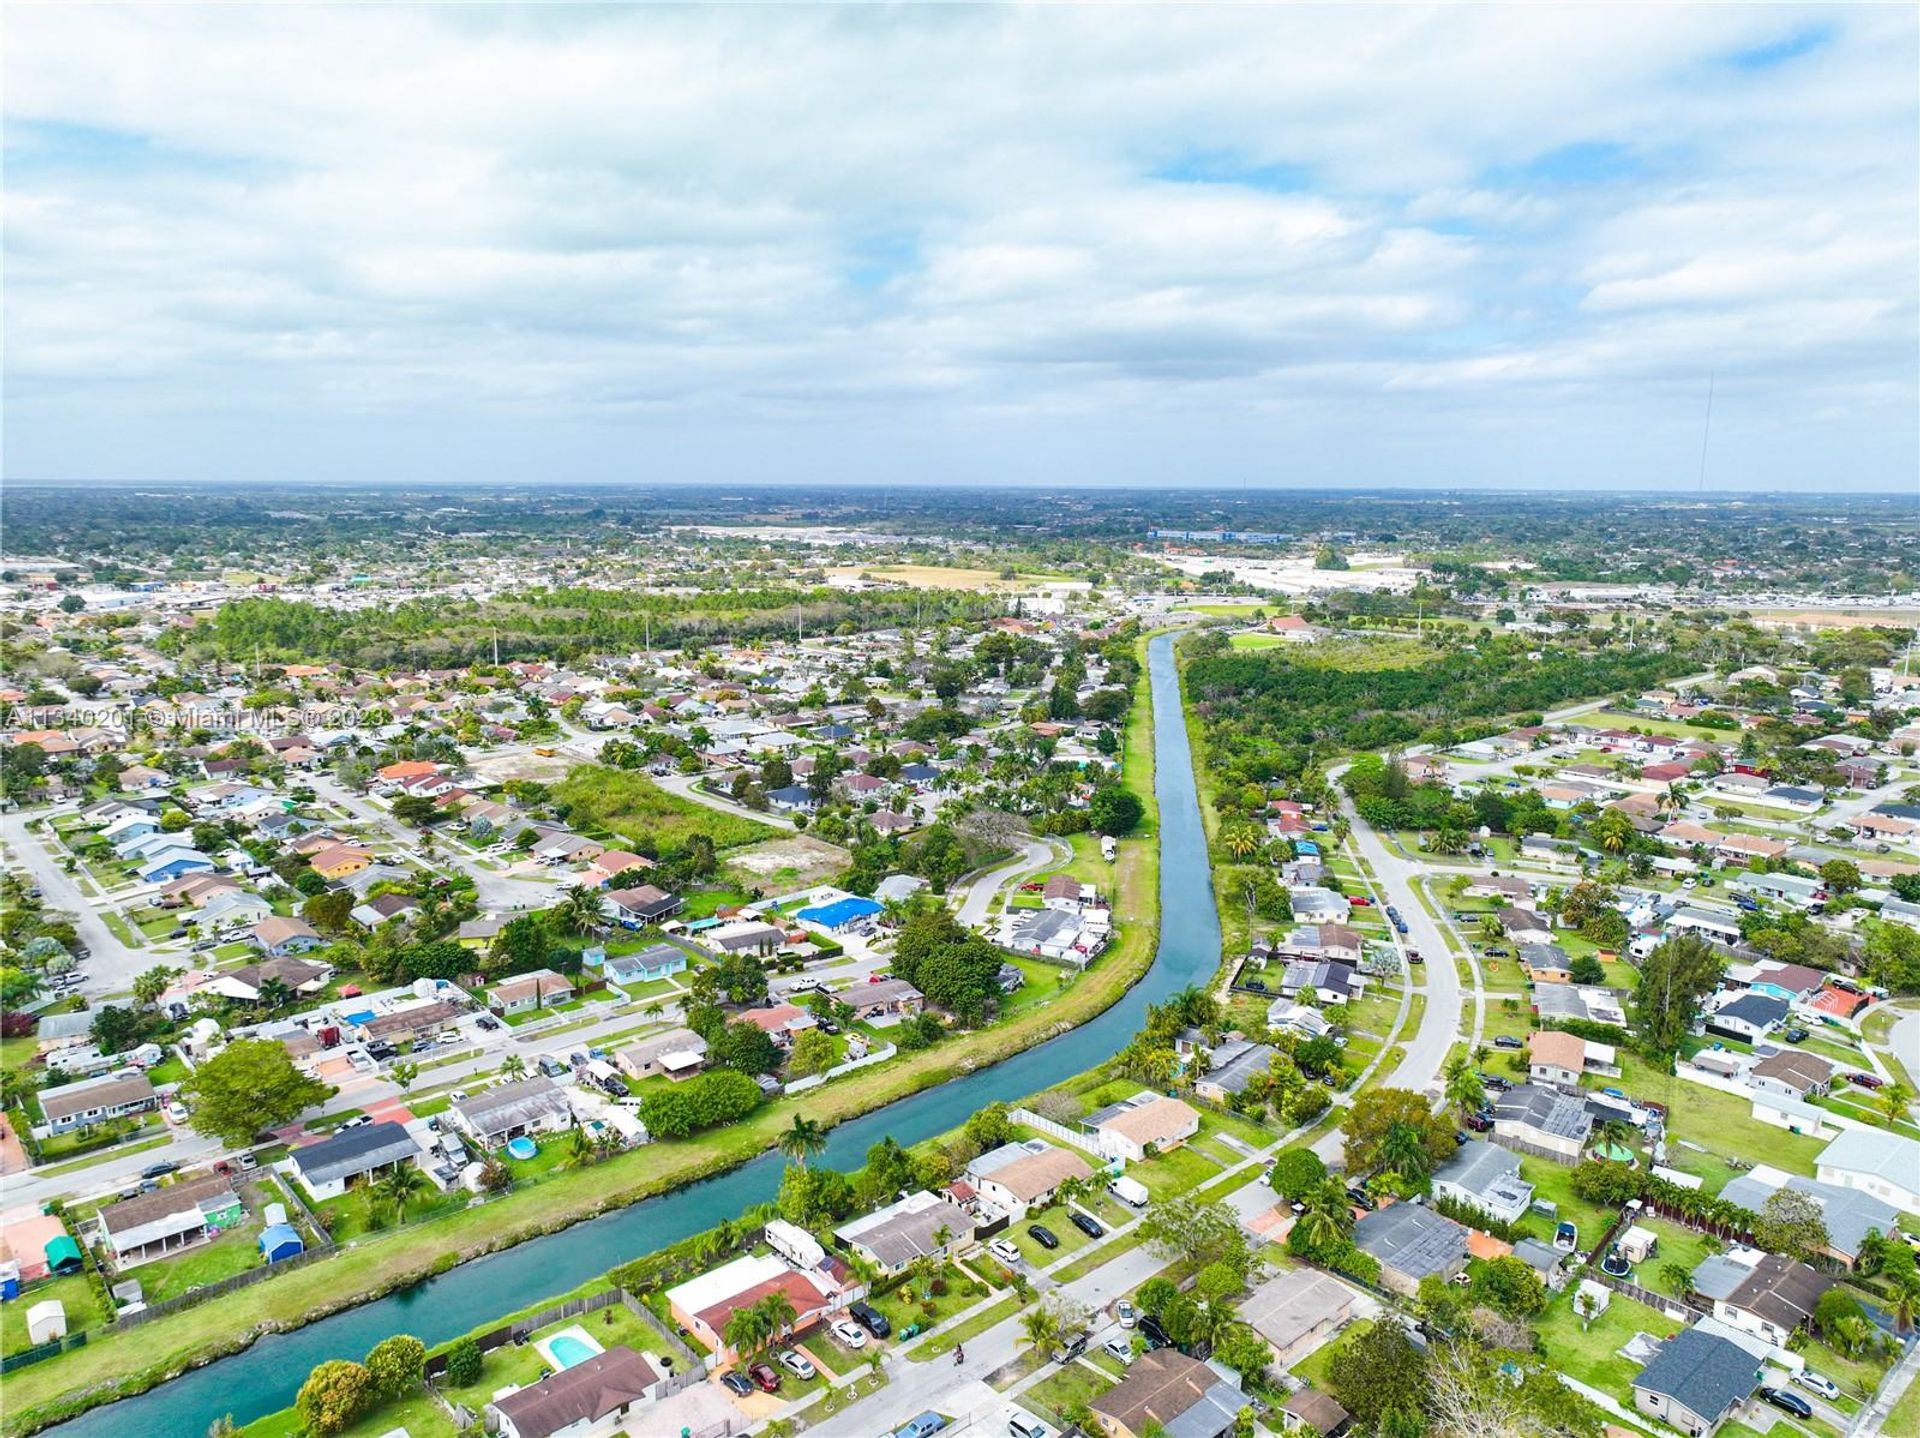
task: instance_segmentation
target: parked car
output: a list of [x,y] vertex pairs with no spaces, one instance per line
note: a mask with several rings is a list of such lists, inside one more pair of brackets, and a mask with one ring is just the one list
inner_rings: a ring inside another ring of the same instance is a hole
[[258,1164],[258,1159],[253,1152],[249,1151],[238,1155],[238,1165],[241,1170],[246,1171],[254,1170]]
[[160,1161],[145,1167],[140,1173],[140,1178],[151,1180],[175,1173],[178,1169],[178,1164],[171,1161]]
[[1809,1035],[1808,1030],[1803,1027],[1796,1026],[1786,1029],[1781,1036],[1788,1043],[1797,1044],[1805,1040]]
[[730,1371],[722,1376],[722,1384],[729,1392],[742,1397],[750,1395],[754,1390],[754,1385],[748,1377],[738,1371]]
[[868,1339],[866,1331],[857,1323],[849,1319],[841,1319],[835,1321],[831,1326],[832,1335],[848,1348],[859,1349],[866,1347]]
[[1059,1245],[1059,1239],[1053,1232],[1042,1224],[1035,1223],[1028,1226],[1027,1232],[1029,1236],[1047,1250],[1057,1249]]
[[1090,1216],[1079,1212],[1072,1212],[1069,1220],[1088,1237],[1095,1239],[1102,1237],[1106,1231],[1100,1223]]
[[189,1114],[185,1104],[175,1100],[167,1103],[165,1111],[168,1118],[176,1123],[184,1123],[188,1121]]
[[1494,1040],[1494,1046],[1501,1049],[1516,1050],[1524,1048],[1524,1041],[1517,1037],[1509,1035],[1499,1035]]
[[855,1302],[849,1306],[848,1311],[854,1320],[859,1323],[876,1339],[887,1339],[892,1333],[890,1322],[885,1315],[865,1302]]
[[761,1362],[751,1365],[748,1371],[752,1380],[763,1392],[771,1394],[778,1391],[781,1381],[779,1373],[768,1364]]
[[1863,1072],[1849,1072],[1843,1076],[1847,1082],[1875,1090],[1884,1087],[1884,1080],[1874,1074]]
[[339,1131],[343,1132],[372,1124],[375,1120],[368,1114],[359,1114],[345,1121],[339,1125]]
[[1015,1244],[1003,1238],[991,1241],[989,1245],[990,1252],[1001,1261],[1009,1265],[1018,1265],[1022,1260],[1022,1254]]
[[779,1363],[802,1380],[810,1380],[817,1376],[817,1369],[810,1359],[796,1350],[789,1348],[781,1351],[777,1356]]
[[1123,1364],[1130,1365],[1134,1356],[1130,1341],[1117,1337],[1107,1340],[1102,1346],[1104,1351]]
[[1114,1315],[1117,1321],[1123,1329],[1133,1329],[1139,1321],[1139,1313],[1132,1303],[1123,1299],[1117,1302],[1114,1308]]
[[1839,1385],[1827,1377],[1806,1368],[1794,1376],[1794,1382],[1830,1401],[1840,1398]]
[[1373,1207],[1373,1202],[1371,1198],[1365,1191],[1353,1186],[1348,1186],[1346,1190],[1346,1196],[1350,1203],[1364,1210],[1371,1211]]
[[1467,1128],[1475,1133],[1484,1133],[1490,1131],[1493,1127],[1493,1121],[1484,1114],[1479,1112],[1468,1114],[1464,1121]]
[[1408,963],[1415,965],[1420,965],[1425,962],[1420,952],[1416,949],[1409,949],[1407,953]]
[[1810,1403],[1798,1395],[1786,1390],[1769,1387],[1763,1387],[1760,1391],[1761,1396],[1765,1402],[1785,1412],[1802,1419],[1811,1419],[1814,1412]]
[[1145,1338],[1151,1348],[1158,1349],[1172,1346],[1171,1340],[1158,1320],[1151,1315],[1143,1315],[1139,1322],[1137,1331]]
[[927,1410],[892,1432],[891,1438],[928,1438],[948,1425],[944,1415]]

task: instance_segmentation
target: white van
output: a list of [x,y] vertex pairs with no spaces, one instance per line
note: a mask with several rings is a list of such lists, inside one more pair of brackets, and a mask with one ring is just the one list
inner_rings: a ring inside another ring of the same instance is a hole
[[1150,1194],[1144,1185],[1131,1177],[1121,1176],[1113,1179],[1108,1186],[1109,1192],[1122,1201],[1136,1208],[1144,1208],[1149,1202]]
[[1011,1438],[1053,1438],[1053,1431],[1039,1419],[1023,1413],[1016,1412],[1008,1418],[1008,1433]]

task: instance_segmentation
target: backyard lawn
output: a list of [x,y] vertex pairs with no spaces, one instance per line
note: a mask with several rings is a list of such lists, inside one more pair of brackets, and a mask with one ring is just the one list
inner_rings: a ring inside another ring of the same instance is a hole
[[1190,1148],[1179,1148],[1159,1155],[1143,1164],[1134,1165],[1130,1174],[1145,1185],[1154,1199],[1161,1200],[1176,1196],[1211,1180],[1221,1174],[1220,1166]]
[[76,1275],[24,1289],[18,1298],[0,1306],[0,1352],[11,1354],[31,1346],[27,1337],[27,1312],[34,1304],[56,1299],[64,1306],[69,1334],[98,1327],[106,1320],[86,1275]]
[[1062,1428],[1069,1426],[1068,1414],[1114,1386],[1113,1380],[1103,1373],[1076,1361],[1062,1366],[1057,1372],[1029,1387],[1019,1398],[1020,1403],[1043,1418]]
[[900,1337],[908,1326],[916,1325],[922,1331],[950,1317],[977,1302],[990,1291],[949,1264],[941,1269],[938,1276],[946,1282],[946,1293],[936,1295],[932,1290],[933,1280],[913,1278],[883,1295],[867,1300],[891,1322],[896,1338]]
[[257,1241],[262,1225],[257,1218],[250,1217],[247,1222],[229,1230],[213,1242],[193,1248],[176,1257],[143,1264],[127,1274],[141,1281],[146,1301],[152,1303],[176,1297],[194,1288],[214,1283],[259,1266],[261,1262]]
[[1535,1326],[1549,1359],[1556,1368],[1605,1392],[1625,1404],[1632,1405],[1631,1381],[1639,1373],[1639,1365],[1618,1353],[1639,1331],[1666,1338],[1684,1326],[1648,1307],[1616,1293],[1603,1313],[1583,1332],[1581,1319],[1573,1312],[1571,1291],[1557,1297]]

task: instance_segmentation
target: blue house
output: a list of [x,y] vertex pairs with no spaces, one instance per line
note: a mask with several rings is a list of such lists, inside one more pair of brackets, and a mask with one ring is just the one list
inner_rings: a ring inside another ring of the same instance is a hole
[[849,927],[860,920],[882,912],[884,906],[875,900],[856,896],[848,896],[824,905],[813,906],[799,910],[796,918],[836,932]]
[[633,984],[655,981],[686,970],[688,966],[688,956],[682,949],[670,944],[656,944],[636,953],[605,958],[603,970],[609,981],[621,984]]
[[213,860],[196,850],[165,850],[138,871],[142,882],[149,883],[164,882],[190,873],[209,872],[216,868]]

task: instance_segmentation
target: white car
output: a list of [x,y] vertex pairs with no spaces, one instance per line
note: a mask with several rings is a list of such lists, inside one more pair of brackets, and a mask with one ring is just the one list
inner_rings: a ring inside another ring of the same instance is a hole
[[863,1348],[868,1341],[866,1332],[855,1322],[845,1319],[834,1321],[831,1328],[832,1335],[848,1348],[857,1349]]
[[168,1118],[177,1124],[187,1122],[189,1117],[188,1111],[184,1104],[176,1100],[168,1102],[166,1106],[166,1114]]
[[794,1349],[785,1349],[778,1356],[778,1361],[801,1380],[809,1380],[815,1377],[817,1373],[815,1366],[809,1359]]
[[1022,1254],[1016,1245],[1007,1239],[995,1239],[989,1245],[990,1252],[1004,1263],[1017,1266],[1022,1260]]
[[1828,1400],[1837,1400],[1840,1396],[1840,1390],[1833,1380],[1811,1370],[1804,1370],[1794,1376],[1794,1382]]

